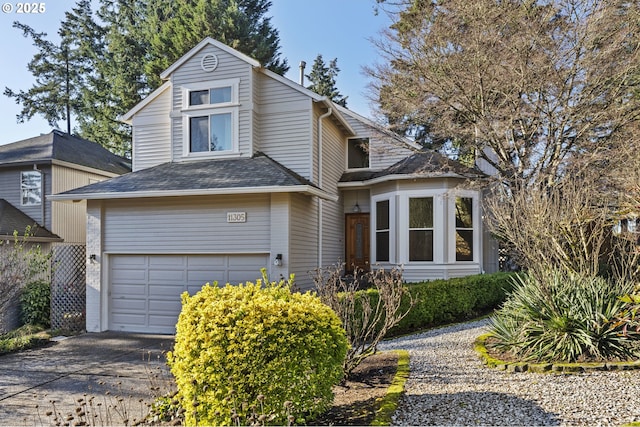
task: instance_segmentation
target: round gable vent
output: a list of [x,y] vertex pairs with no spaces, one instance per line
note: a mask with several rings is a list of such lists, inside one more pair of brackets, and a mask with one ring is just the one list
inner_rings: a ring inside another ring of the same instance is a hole
[[206,72],[211,72],[215,70],[217,68],[218,64],[218,57],[214,54],[206,54],[202,57],[201,62],[201,68]]

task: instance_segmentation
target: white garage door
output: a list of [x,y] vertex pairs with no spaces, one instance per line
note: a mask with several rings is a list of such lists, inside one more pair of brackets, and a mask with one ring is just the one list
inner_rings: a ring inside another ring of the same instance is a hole
[[228,283],[236,284],[247,281],[254,281],[261,276],[260,269],[268,266],[268,255],[264,254],[254,255],[110,255],[109,260],[110,269],[109,308],[109,329],[115,331],[173,334],[181,308],[180,296],[185,290],[194,295],[204,283],[217,281],[221,285]]

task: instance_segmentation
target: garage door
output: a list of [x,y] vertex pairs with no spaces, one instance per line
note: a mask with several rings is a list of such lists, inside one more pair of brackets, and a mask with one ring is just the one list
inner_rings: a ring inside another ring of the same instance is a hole
[[119,331],[171,334],[175,333],[175,327],[181,308],[180,296],[185,290],[194,295],[204,283],[217,281],[221,285],[255,280],[261,276],[260,269],[268,266],[268,254],[256,254],[254,255],[110,255],[109,260],[110,269],[109,308],[109,330]]

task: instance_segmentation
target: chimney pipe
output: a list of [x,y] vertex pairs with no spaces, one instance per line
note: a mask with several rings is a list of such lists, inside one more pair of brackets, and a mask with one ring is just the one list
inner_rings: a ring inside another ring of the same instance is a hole
[[304,86],[304,71],[306,66],[306,62],[305,61],[301,61],[299,65],[300,72],[299,81],[300,85]]

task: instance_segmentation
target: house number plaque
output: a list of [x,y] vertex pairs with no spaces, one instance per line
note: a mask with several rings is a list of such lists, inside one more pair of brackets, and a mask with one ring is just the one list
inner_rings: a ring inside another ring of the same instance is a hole
[[246,221],[246,212],[227,212],[227,222],[230,223],[245,223]]

